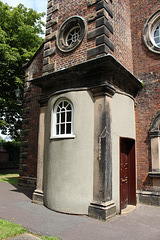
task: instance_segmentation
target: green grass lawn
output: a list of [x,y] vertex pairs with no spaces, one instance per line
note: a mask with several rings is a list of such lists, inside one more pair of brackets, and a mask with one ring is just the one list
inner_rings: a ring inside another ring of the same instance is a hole
[[0,240],[3,239],[10,238],[8,237],[13,237],[17,235],[23,234],[24,233],[28,231],[24,229],[20,226],[22,225],[15,224],[2,219],[0,219]]
[[[21,227],[21,225],[10,222],[3,219],[0,219],[0,240],[1,240],[17,236],[21,234],[29,232],[27,230]],[[58,238],[45,236],[37,236],[44,240],[58,240]]]
[[12,173],[11,173],[4,171],[5,172],[1,172],[0,175],[0,181],[6,182],[10,183],[14,185],[18,185],[18,179],[19,175],[18,171],[16,171]]
[[45,236],[41,236],[41,239],[46,240],[60,240],[58,238]]
[[[0,219],[0,240],[9,238],[25,233],[27,233],[27,230],[21,227],[21,225],[6,221],[7,220]],[[0,172],[0,181],[7,182],[14,185],[18,185],[18,179],[19,175],[17,171],[10,173],[6,171],[2,172]],[[41,236],[40,238],[44,240],[58,240],[58,238],[45,236]]]

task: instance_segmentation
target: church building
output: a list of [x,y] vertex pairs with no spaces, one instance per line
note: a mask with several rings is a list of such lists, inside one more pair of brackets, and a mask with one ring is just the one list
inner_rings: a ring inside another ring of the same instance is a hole
[[48,0],[46,24],[46,33],[44,43],[25,67],[24,106],[20,166],[20,172],[19,185],[28,186],[36,187],[33,196],[33,203],[43,204],[54,211],[72,214],[83,214],[98,219],[105,220],[121,211],[129,205],[135,205],[139,202],[155,205],[160,205],[160,2],[156,0],[60,0]]

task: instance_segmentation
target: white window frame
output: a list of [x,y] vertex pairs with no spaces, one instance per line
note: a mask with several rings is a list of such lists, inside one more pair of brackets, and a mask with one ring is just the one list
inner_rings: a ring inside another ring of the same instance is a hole
[[[77,42],[79,40],[80,36],[80,32],[81,30],[79,26],[73,26],[75,27],[71,28],[67,34],[65,41],[66,46],[71,46]],[[74,30],[74,33],[72,34],[72,38],[70,39],[69,38],[69,35],[71,38],[70,34],[71,36],[71,31],[72,33]],[[70,40],[72,42],[69,44],[68,43],[68,42]],[[76,31],[77,29],[78,31],[79,32]]]
[[[73,133],[73,118],[74,112],[73,105],[69,99],[65,98],[60,98],[53,107],[52,112],[51,129],[51,139],[60,138],[75,138],[75,135]],[[71,106],[71,110],[70,111],[66,109],[65,108],[63,104],[66,102]],[[71,124],[71,129],[70,133],[67,133],[66,130],[67,124]],[[61,107],[65,109],[65,111],[60,111],[58,114],[58,107],[60,107],[61,109],[60,105],[62,102],[63,107]],[[67,121],[67,114],[65,114],[69,112],[71,112],[71,120],[69,121]],[[61,120],[62,114],[63,113],[64,113],[65,119],[64,121]],[[64,128],[64,133],[61,133],[61,128],[63,124]],[[59,122],[57,122],[57,115],[59,115]],[[57,131],[57,126],[59,126],[59,134]]]
[[153,44],[154,45],[158,48],[160,48],[160,39],[159,41],[159,45],[157,45],[157,42],[156,44],[154,34],[155,32],[157,27],[159,26],[159,39],[160,37],[160,20],[158,21],[157,21],[154,25],[152,29],[151,35],[151,39]]

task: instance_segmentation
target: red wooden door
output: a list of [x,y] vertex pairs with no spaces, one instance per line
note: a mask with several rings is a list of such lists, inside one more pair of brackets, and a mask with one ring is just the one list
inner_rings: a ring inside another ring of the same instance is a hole
[[124,138],[120,138],[120,208],[121,210],[125,208],[128,204],[135,205],[136,205],[136,183],[135,164],[135,141],[131,139]]
[[123,208],[127,207],[128,203],[128,161],[127,150],[127,146],[126,142],[121,140],[121,141],[120,145],[121,143],[120,150],[121,148],[120,157],[121,161],[120,162],[120,190],[121,188],[120,195],[120,201],[121,209],[125,209]]

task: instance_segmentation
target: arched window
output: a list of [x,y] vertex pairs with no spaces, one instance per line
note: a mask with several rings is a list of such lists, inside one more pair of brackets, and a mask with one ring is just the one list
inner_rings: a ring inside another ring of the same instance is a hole
[[53,124],[54,122],[53,131],[53,136],[56,137],[69,137],[73,136],[73,106],[71,102],[69,100],[65,99],[60,99],[56,104],[53,111],[53,117],[54,119]]

